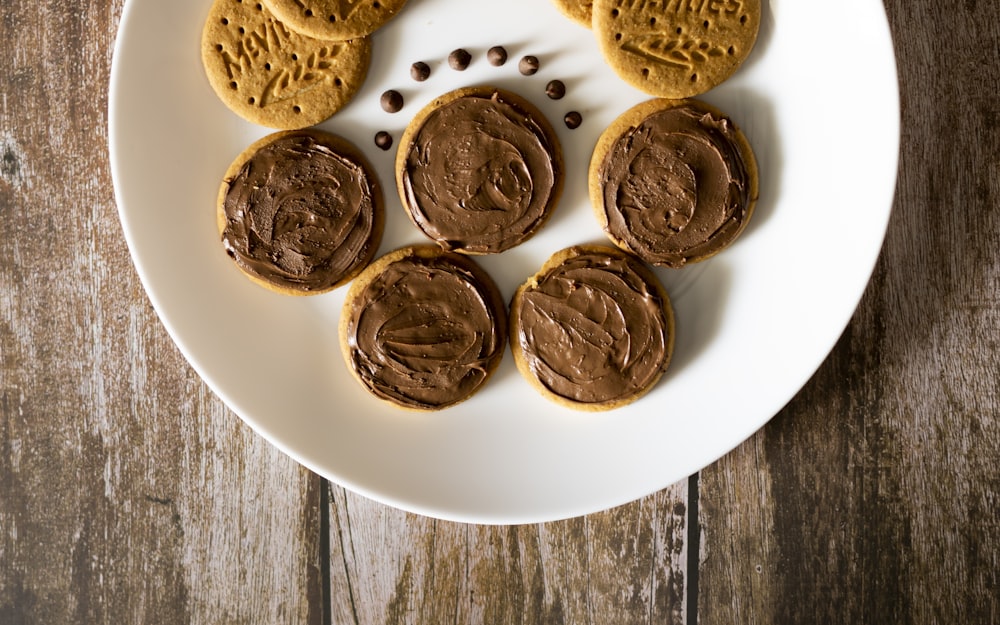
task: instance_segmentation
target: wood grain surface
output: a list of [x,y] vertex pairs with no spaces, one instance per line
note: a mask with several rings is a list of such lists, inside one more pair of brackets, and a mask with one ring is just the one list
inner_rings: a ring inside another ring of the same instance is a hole
[[187,365],[157,319],[132,267],[115,208],[107,152],[107,89],[113,43],[124,0],[5,1],[0,4],[0,561],[0,624],[327,623],[645,624],[796,623],[1000,623],[1000,178],[1000,4],[990,1],[885,0],[899,65],[902,102],[901,162],[893,216],[874,276],[848,329],[816,375],[776,418],[743,445],[690,479],[620,508],[561,522],[511,527],[464,525],[415,516],[366,500],[307,472],[254,434],[214,396]]

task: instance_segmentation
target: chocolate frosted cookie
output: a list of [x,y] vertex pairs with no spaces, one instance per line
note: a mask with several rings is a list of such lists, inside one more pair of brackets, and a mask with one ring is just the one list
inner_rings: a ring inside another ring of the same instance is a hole
[[352,39],[369,35],[382,26],[405,5],[406,0],[261,0],[277,17],[295,31],[314,38],[339,41]]
[[715,108],[695,100],[676,101],[659,99],[640,103],[615,120],[599,138],[589,168],[589,193],[598,222],[614,243],[652,264],[675,268],[711,257],[732,243],[746,226],[753,212],[758,195],[758,176],[754,155],[745,137],[731,120]]
[[651,95],[673,98],[684,98],[701,94],[720,84],[734,73],[749,55],[757,38],[761,17],[761,0],[593,0],[593,27],[602,53],[609,64],[623,80]]
[[674,345],[674,317],[667,294],[651,270],[638,259],[611,246],[577,246],[553,254],[538,273],[517,289],[510,308],[510,339],[515,362],[522,375],[544,396],[560,404],[579,410],[596,411],[613,409],[633,402],[651,389],[669,365]]
[[351,285],[342,312],[340,326],[341,346],[350,371],[368,391],[383,401],[411,410],[432,411],[454,405],[470,397],[486,383],[500,362],[506,345],[506,311],[502,297],[489,275],[470,258],[427,245],[404,248],[390,253],[374,261]]
[[384,224],[383,195],[373,170],[359,151],[345,139],[316,130],[301,130],[275,133],[254,143],[232,163],[222,183],[218,200],[218,223],[225,249],[239,268],[255,282],[283,294],[306,295],[328,291],[349,281],[372,260],[380,241]]
[[338,42],[324,41],[304,36],[290,30],[260,3],[237,0],[215,0],[203,29],[201,45],[202,62],[209,82],[220,99],[233,111],[250,122],[277,129],[300,129],[324,121],[348,103],[365,79],[371,56],[371,42],[364,38]]
[[402,136],[395,163],[397,187],[404,207],[413,223],[430,238],[446,249],[469,254],[482,254],[502,252],[525,241],[538,231],[549,217],[560,197],[565,176],[560,145],[552,127],[537,108],[516,94],[491,87],[476,87],[457,90],[439,97],[417,114]]

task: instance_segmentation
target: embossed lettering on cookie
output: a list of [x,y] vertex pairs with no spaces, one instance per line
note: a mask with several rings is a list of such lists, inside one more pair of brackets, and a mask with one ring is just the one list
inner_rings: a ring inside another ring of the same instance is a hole
[[704,93],[726,80],[742,65],[756,42],[761,18],[761,0],[595,0],[593,7],[593,26],[601,51],[608,63],[622,79],[646,93],[671,98],[687,98]]
[[202,62],[209,82],[219,98],[228,108],[248,121],[275,129],[302,129],[324,121],[345,106],[353,97],[365,78],[371,58],[371,41],[367,37],[344,41],[329,41],[312,38],[295,32],[274,17],[262,3],[237,0],[215,0],[204,24],[201,45]]
[[476,87],[457,90],[441,96],[417,114],[402,136],[395,163],[398,192],[411,220],[421,231],[445,249],[468,254],[498,253],[520,244],[536,233],[548,219],[557,203],[563,187],[564,169],[560,145],[553,129],[541,112],[526,100],[511,92],[490,87]]

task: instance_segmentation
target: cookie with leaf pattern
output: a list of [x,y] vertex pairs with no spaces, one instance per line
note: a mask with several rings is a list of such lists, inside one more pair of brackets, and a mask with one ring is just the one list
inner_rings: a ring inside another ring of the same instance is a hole
[[686,98],[707,92],[733,75],[749,55],[757,38],[761,17],[761,0],[594,0],[593,26],[602,54],[622,79],[646,93],[674,99]]
[[371,42],[366,37],[345,41],[329,41],[307,37],[292,30],[274,16],[262,3],[249,0],[215,0],[203,28],[201,47],[203,65],[210,84],[221,100],[233,111],[248,121],[276,129],[301,129],[324,121],[348,103],[364,81],[371,58]]

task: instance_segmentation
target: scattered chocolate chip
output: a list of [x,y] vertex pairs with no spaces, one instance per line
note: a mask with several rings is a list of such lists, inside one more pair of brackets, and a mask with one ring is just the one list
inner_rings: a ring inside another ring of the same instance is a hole
[[535,74],[539,68],[539,62],[538,58],[532,55],[528,55],[523,57],[519,62],[519,70],[521,74],[527,76]]
[[411,65],[410,73],[413,80],[420,82],[427,80],[431,72],[429,65],[419,60]]
[[469,52],[464,49],[460,48],[450,53],[448,61],[451,68],[458,71],[464,71],[469,65],[471,61],[471,56]]
[[546,86],[546,94],[550,99],[557,100],[565,96],[566,88],[563,82],[559,80],[551,80]]
[[384,131],[380,131],[376,133],[374,140],[375,144],[378,148],[384,150],[388,150],[392,146],[393,140],[392,136],[388,132]]
[[582,122],[582,116],[579,112],[575,111],[571,111],[566,114],[564,118],[564,122],[568,129],[575,129],[579,127]]
[[395,113],[401,110],[403,106],[403,96],[398,91],[392,90],[386,90],[381,96],[380,102],[382,107],[386,112]]
[[487,53],[487,57],[490,64],[494,66],[501,66],[506,63],[508,56],[506,49],[502,46],[494,46],[489,49]]

